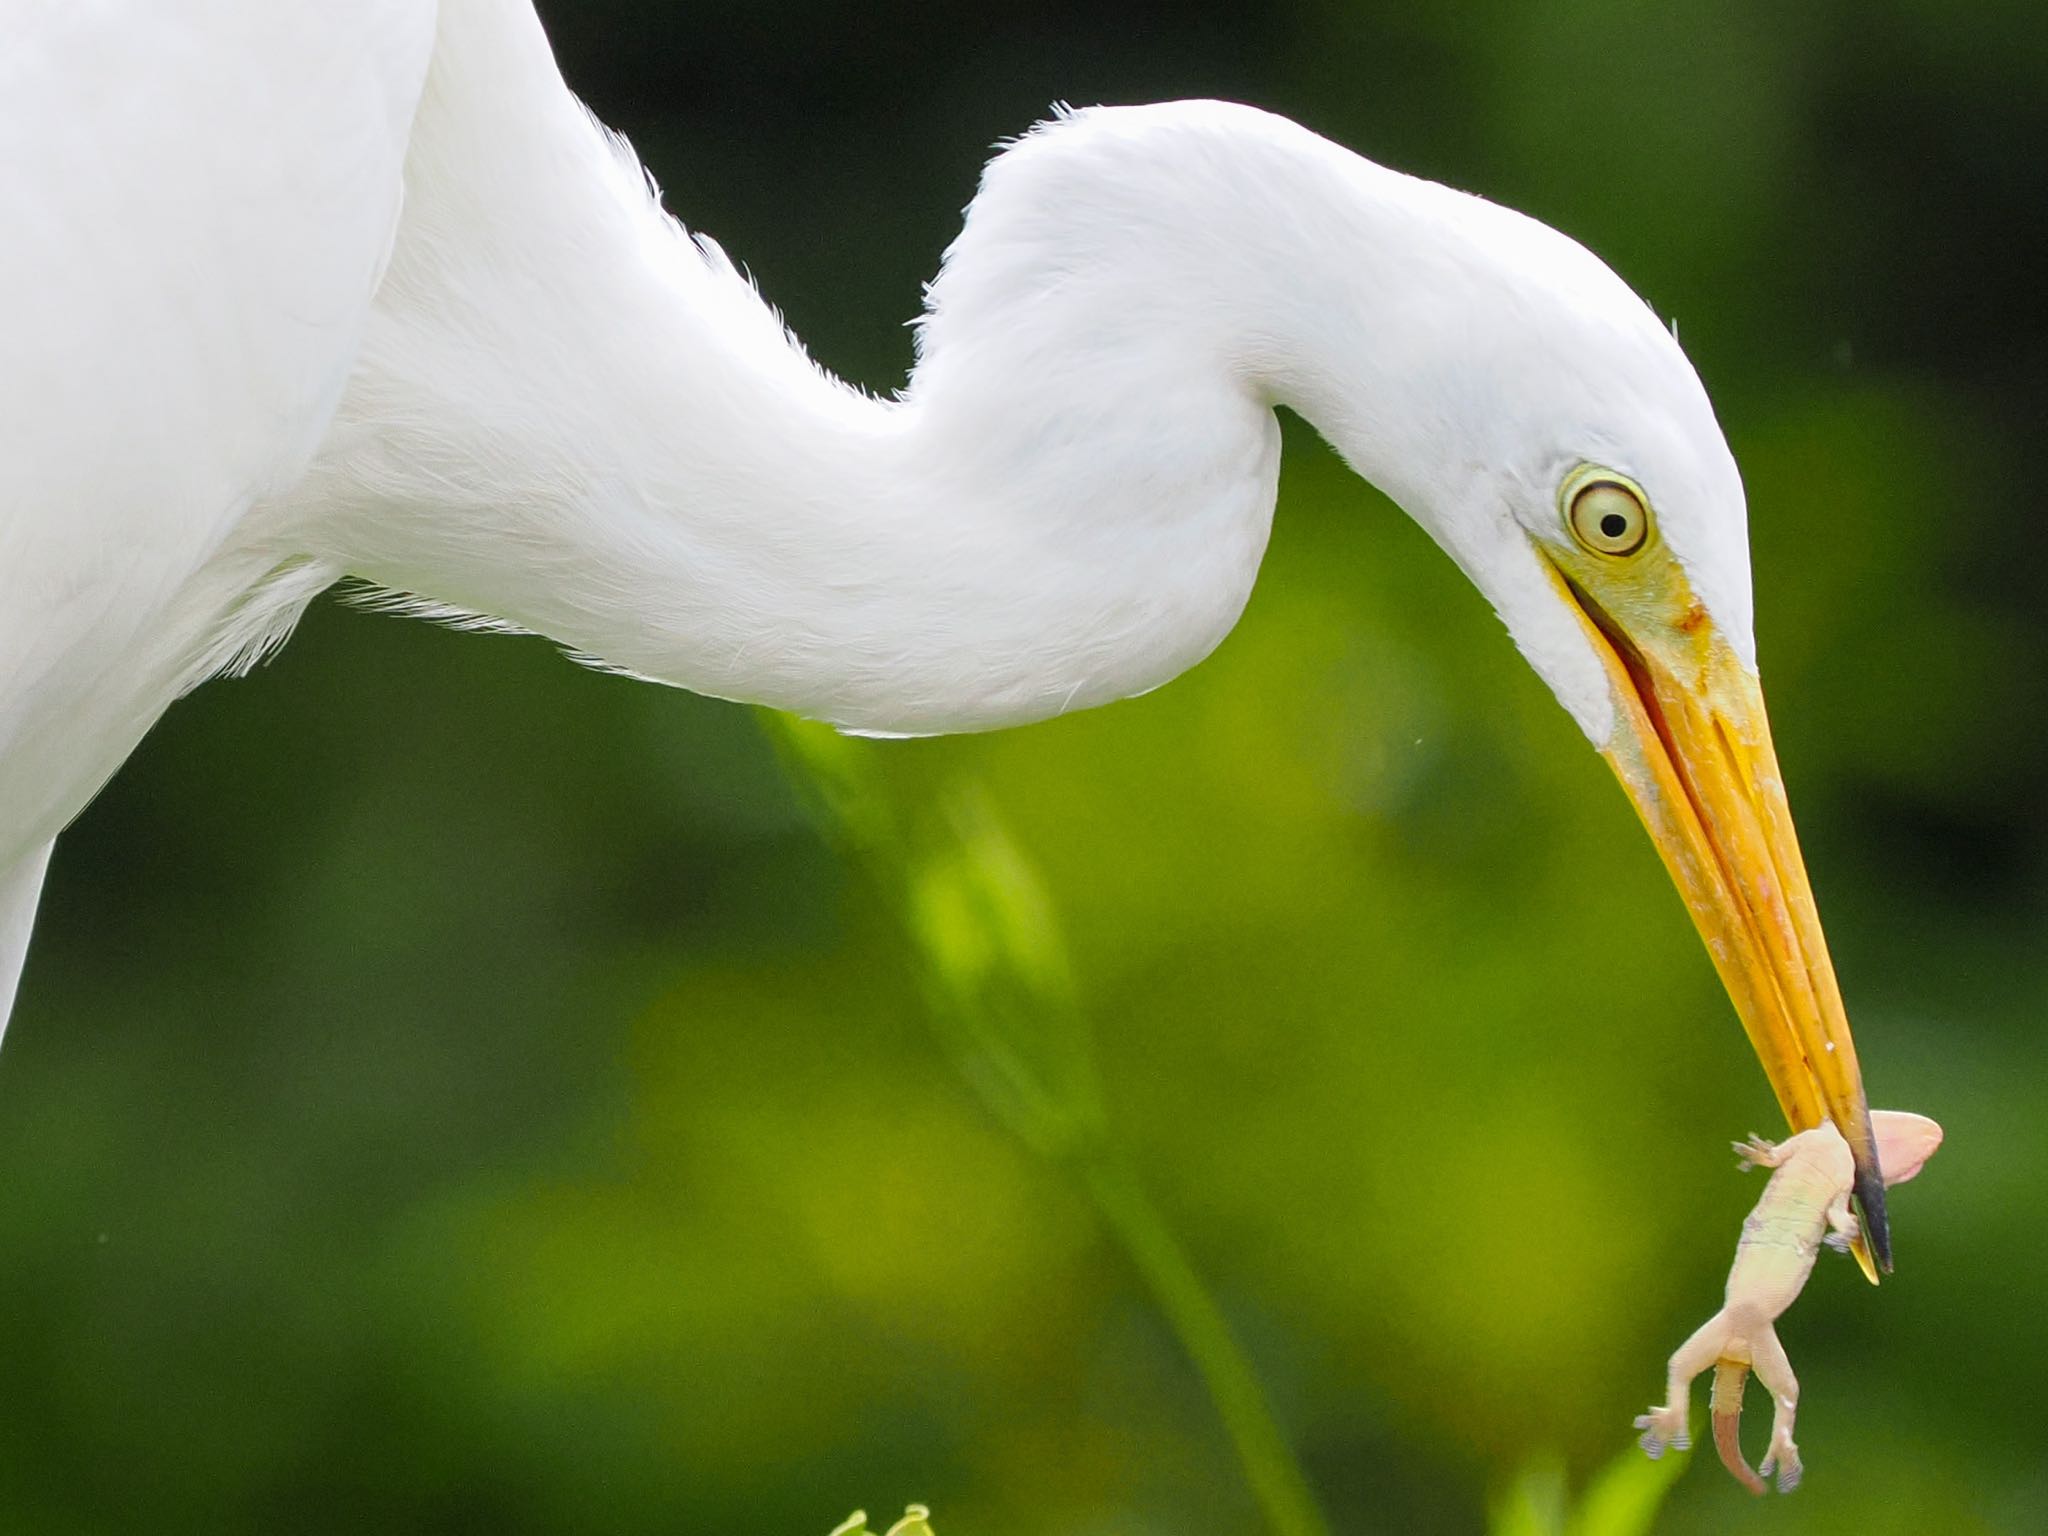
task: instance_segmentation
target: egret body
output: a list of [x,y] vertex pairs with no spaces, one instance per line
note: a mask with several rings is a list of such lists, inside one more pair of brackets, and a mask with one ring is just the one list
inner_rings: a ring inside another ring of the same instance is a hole
[[1571,239],[1505,208],[1379,167],[1285,120],[1242,106],[1196,101],[1062,114],[996,155],[930,290],[912,377],[896,399],[872,398],[817,369],[721,251],[663,214],[636,159],[576,104],[526,0],[138,0],[29,10],[0,62],[0,186],[13,223],[0,248],[8,337],[0,383],[0,1017],[13,988],[49,845],[179,692],[266,655],[320,590],[354,575],[437,615],[536,631],[614,669],[881,733],[997,728],[1144,692],[1203,658],[1239,617],[1266,543],[1280,463],[1274,405],[1290,405],[1446,548],[1625,785],[1675,876],[1794,1125],[1833,1116],[1855,1149],[1869,1232],[1883,1255],[1882,1187],[1851,1039],[1785,805],[1756,678],[1743,488],[1704,391],[1672,335],[1607,267]]

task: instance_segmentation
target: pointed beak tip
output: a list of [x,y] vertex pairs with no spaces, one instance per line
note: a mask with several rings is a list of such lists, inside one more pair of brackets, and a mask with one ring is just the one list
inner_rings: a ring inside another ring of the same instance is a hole
[[1885,1185],[1880,1171],[1872,1161],[1858,1157],[1853,1190],[1861,1213],[1861,1228],[1878,1271],[1887,1275],[1893,1271],[1893,1256],[1885,1200]]

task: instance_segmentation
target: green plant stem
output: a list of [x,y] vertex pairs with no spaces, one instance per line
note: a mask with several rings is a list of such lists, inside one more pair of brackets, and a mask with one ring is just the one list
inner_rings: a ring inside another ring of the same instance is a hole
[[1211,1397],[1274,1536],[1329,1536],[1329,1528],[1229,1324],[1129,1163],[1103,1110],[1086,1018],[1072,997],[1070,971],[1053,908],[1027,859],[1011,844],[980,797],[958,795],[937,847],[920,850],[869,764],[869,750],[824,728],[762,710],[760,717],[791,775],[822,813],[833,835],[895,909],[926,981],[927,1018],[941,1046],[998,1119],[1043,1156],[1073,1171],[1152,1294]]
[[1145,1281],[1173,1331],[1200,1374],[1275,1536],[1329,1536],[1329,1527],[1283,1433],[1272,1416],[1264,1394],[1225,1317],[1129,1164],[1112,1152],[1079,1162],[1076,1169],[1094,1204]]

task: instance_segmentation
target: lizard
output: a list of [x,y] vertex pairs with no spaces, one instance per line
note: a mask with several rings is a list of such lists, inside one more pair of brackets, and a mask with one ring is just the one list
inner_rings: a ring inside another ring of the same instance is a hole
[[[1713,1434],[1718,1455],[1733,1477],[1758,1495],[1775,1467],[1779,1491],[1788,1493],[1799,1484],[1803,1469],[1792,1433],[1800,1387],[1773,1324],[1801,1293],[1823,1244],[1855,1253],[1872,1283],[1877,1279],[1850,1203],[1855,1171],[1849,1146],[1832,1122],[1825,1121],[1775,1144],[1756,1136],[1733,1144],[1743,1172],[1759,1165],[1774,1170],[1761,1197],[1744,1223],[1721,1309],[1680,1346],[1670,1359],[1665,1403],[1634,1420],[1643,1449],[1655,1460],[1668,1445],[1682,1450],[1690,1445],[1688,1412],[1691,1382],[1711,1365],[1715,1371],[1711,1395]],[[1932,1119],[1908,1112],[1875,1110],[1870,1117],[1887,1186],[1913,1178],[1941,1143],[1943,1131]],[[1738,1433],[1743,1388],[1751,1369],[1773,1396],[1774,1415],[1769,1449],[1754,1472],[1743,1459]]]

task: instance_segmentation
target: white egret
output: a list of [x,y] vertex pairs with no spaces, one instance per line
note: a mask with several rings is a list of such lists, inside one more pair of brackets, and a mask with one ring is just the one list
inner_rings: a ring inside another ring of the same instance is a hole
[[1001,727],[1144,692],[1204,657],[1237,620],[1266,544],[1280,457],[1274,405],[1290,405],[1448,550],[1621,780],[1668,863],[1794,1126],[1832,1116],[1855,1148],[1867,1229],[1884,1260],[1882,1187],[1855,1053],[1781,788],[1755,669],[1743,488],[1702,386],[1670,332],[1606,265],[1564,235],[1489,202],[1379,167],[1283,119],[1241,106],[1195,101],[1064,113],[995,156],[929,294],[913,373],[900,398],[873,399],[818,370],[721,252],[662,213],[635,158],[570,96],[528,0],[134,0],[27,8],[0,54],[0,291],[8,307],[0,369],[0,1017],[5,1017],[50,844],[179,692],[266,655],[315,594],[346,575],[416,597],[421,610],[540,632],[607,666],[722,697],[760,701],[862,731],[920,733]]

